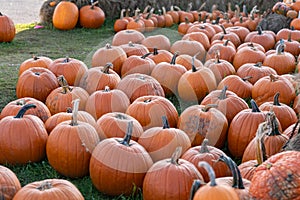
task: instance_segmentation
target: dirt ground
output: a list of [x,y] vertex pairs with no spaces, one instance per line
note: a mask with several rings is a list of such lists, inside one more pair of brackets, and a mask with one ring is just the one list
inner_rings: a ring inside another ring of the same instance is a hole
[[12,19],[15,24],[26,23],[39,22],[39,12],[40,8],[44,1],[45,0],[13,0],[9,1],[5,0],[0,0],[0,12],[4,15],[8,16]]

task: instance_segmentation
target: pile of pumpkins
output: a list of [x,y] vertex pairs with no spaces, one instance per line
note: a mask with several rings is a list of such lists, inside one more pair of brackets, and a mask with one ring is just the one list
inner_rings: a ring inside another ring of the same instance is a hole
[[[255,30],[239,25],[227,26],[213,23],[216,19],[209,21],[181,22],[190,25],[183,32],[178,25],[178,33],[183,37],[172,44],[167,36],[158,34],[146,37],[140,30],[128,29],[117,31],[111,42],[95,51],[89,67],[83,62],[75,58],[58,58],[54,60],[45,56],[35,56],[26,60],[20,65],[16,93],[17,99],[7,104],[2,110],[0,120],[0,163],[14,165],[41,161],[47,157],[50,165],[59,173],[70,178],[79,178],[89,175],[93,184],[100,192],[113,196],[122,195],[131,195],[134,188],[141,188],[144,200],[155,199],[216,199],[221,197],[232,200],[239,199],[293,199],[298,197],[299,165],[299,122],[297,116],[300,112],[297,73],[300,67],[299,61],[300,47],[300,30],[283,29],[276,34],[270,31]],[[5,179],[3,185],[8,185],[9,190],[0,191],[0,197],[7,199],[35,199],[28,194],[32,188],[42,191],[31,195],[45,195],[44,191],[51,191],[63,185],[67,185],[73,199],[84,199],[79,191],[64,180],[51,179],[32,183],[22,188],[9,169],[3,168],[5,176],[14,177]],[[230,157],[243,161],[239,166]],[[177,99],[177,106],[169,99]],[[228,147],[228,152],[221,151],[224,147]]]
[[292,26],[299,30],[300,28],[300,2],[299,0],[295,1],[289,0],[285,0],[282,2],[278,2],[273,6],[272,11],[278,14],[280,14],[292,19],[291,23],[291,27]]

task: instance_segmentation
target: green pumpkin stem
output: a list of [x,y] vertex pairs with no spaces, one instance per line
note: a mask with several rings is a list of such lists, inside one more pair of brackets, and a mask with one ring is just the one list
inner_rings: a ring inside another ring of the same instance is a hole
[[223,100],[227,98],[226,93],[226,92],[228,88],[229,87],[225,85],[222,90],[218,98],[218,99]]
[[153,53],[151,52],[149,52],[140,57],[143,59],[144,59]]
[[259,108],[254,99],[251,99],[250,101],[252,109],[252,112],[261,112]]
[[162,116],[163,128],[163,129],[167,129],[170,128],[168,120],[166,116]]
[[24,115],[26,111],[32,108],[36,108],[36,105],[32,104],[27,104],[22,107],[14,118],[23,118]]
[[76,99],[72,101],[73,105],[73,110],[72,114],[71,121],[70,125],[73,126],[77,126],[78,124],[78,111],[79,107],[80,99]]
[[198,179],[196,180],[194,180],[191,188],[190,193],[189,200],[193,200],[194,198],[194,196],[198,189],[203,185],[205,185],[205,183],[202,183],[204,182]]
[[178,165],[178,161],[181,155],[182,151],[182,147],[180,146],[178,146],[175,150],[171,157],[171,163],[175,165]]
[[218,185],[216,183],[216,176],[214,171],[212,167],[205,161],[200,161],[198,164],[199,167],[203,167],[205,169],[209,176],[210,180],[210,186],[214,187],[214,186]]
[[109,74],[109,68],[110,70],[113,66],[114,65],[110,62],[106,63],[106,64],[101,71],[106,74]]
[[124,145],[126,146],[130,146],[130,142],[132,135],[133,125],[133,121],[129,121],[128,123],[127,130],[125,136],[121,142],[119,143]]
[[201,147],[199,151],[199,153],[203,154],[204,153],[209,153],[208,145],[209,141],[206,137],[202,142]]

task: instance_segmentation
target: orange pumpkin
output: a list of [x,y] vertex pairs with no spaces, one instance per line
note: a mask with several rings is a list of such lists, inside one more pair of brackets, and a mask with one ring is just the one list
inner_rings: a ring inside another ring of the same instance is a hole
[[63,30],[70,30],[74,28],[75,28],[76,25],[79,17],[79,12],[78,8],[75,3],[73,3],[69,1],[62,1],[58,3],[54,10],[52,18],[53,26],[58,29]]
[[26,70],[32,67],[38,67],[49,68],[50,64],[54,61],[48,57],[44,56],[39,56],[39,57],[34,55],[33,57],[26,60],[22,62],[19,68],[19,76]]
[[0,11],[0,26],[1,24],[0,33],[0,42],[10,42],[14,39],[16,32],[15,26],[11,18],[5,15],[3,15]]
[[167,36],[160,34],[155,34],[157,35],[152,35],[148,36],[144,39],[143,39],[141,43],[145,46],[147,47],[150,52],[153,52],[154,48],[157,48],[159,50],[165,50],[169,51],[171,46],[170,40]]
[[79,13],[79,22],[82,27],[87,28],[100,28],[103,24],[105,20],[105,14],[103,10],[99,7],[95,5],[99,2],[95,1],[92,5],[87,5],[80,8]]
[[131,29],[129,30],[122,30],[118,32],[113,36],[112,41],[112,45],[114,46],[118,46],[124,44],[128,44],[128,42],[130,42],[140,44],[145,38],[144,34],[136,30]]
[[0,196],[1,199],[10,200],[12,200],[16,193],[21,189],[21,185],[19,180],[15,173],[7,167],[0,165],[0,177],[1,175],[0,183],[1,187]]

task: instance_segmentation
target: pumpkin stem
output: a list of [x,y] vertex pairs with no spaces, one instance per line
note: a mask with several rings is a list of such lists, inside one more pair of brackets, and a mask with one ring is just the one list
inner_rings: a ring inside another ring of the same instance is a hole
[[111,62],[107,62],[109,63],[105,63],[107,64],[103,67],[102,72],[106,74],[109,74],[109,69],[113,67],[113,64]]
[[79,107],[80,99],[76,99],[72,101],[73,105],[73,109],[71,121],[70,125],[73,126],[77,126],[78,124],[78,111]]
[[111,44],[107,43],[105,46],[106,49],[111,49],[111,47],[112,49]]
[[[295,134],[295,133],[300,121],[300,120],[299,116],[298,119],[294,126],[293,127],[291,135],[290,135],[288,140],[284,145],[282,148],[284,150],[285,150],[291,141]],[[297,132],[298,135],[300,132],[300,127]]]
[[168,120],[166,116],[162,116],[163,128],[164,129],[170,128]]
[[255,67],[260,67],[258,68],[262,67],[262,62],[256,62],[258,63],[254,64]]
[[0,11],[0,16],[4,16],[3,15]]
[[279,55],[283,54],[284,52],[284,40],[282,39],[280,39],[280,41],[276,48],[276,54]]
[[266,161],[266,154],[264,142],[265,133],[265,129],[267,129],[268,124],[265,122],[261,123],[260,123],[257,130],[255,138],[256,142],[256,157],[258,165],[262,164],[265,159]]
[[171,159],[171,163],[175,165],[178,165],[178,161],[181,155],[182,151],[182,147],[180,146],[178,146],[175,150],[173,154],[172,155]]
[[[215,62],[216,64],[221,63],[220,60],[220,52],[221,51],[217,50],[215,52]],[[225,44],[225,43],[224,42],[224,44]]]
[[23,118],[24,115],[26,111],[32,108],[36,108],[36,105],[32,104],[27,104],[25,105],[19,110],[17,114],[14,118]]
[[251,76],[247,76],[241,79],[244,81],[247,81],[252,78],[254,77]]
[[59,84],[62,88],[62,92],[63,94],[67,94],[67,93],[72,91],[72,88],[68,85],[67,81],[63,75],[61,75],[57,77]]
[[260,26],[257,27],[258,33],[258,35],[262,35],[263,33],[262,27]]
[[124,14],[126,10],[127,9],[122,9],[120,13],[120,19],[123,19],[124,18]]
[[273,105],[277,106],[281,106],[280,102],[279,101],[279,97],[280,93],[278,91],[274,96],[274,98]]
[[220,95],[219,95],[218,99],[223,100],[227,98],[226,93],[226,92],[228,88],[228,87],[226,84],[221,91]]
[[153,55],[155,55],[159,54],[158,49],[155,47],[153,50]]
[[149,52],[140,57],[143,59],[144,59],[150,55],[151,54],[153,53],[151,52]]
[[225,28],[221,23],[220,26],[222,30],[224,35],[228,34],[227,33]]
[[191,62],[192,66],[192,72],[196,72],[197,70],[197,68],[195,66],[195,58],[197,54],[193,56],[192,59],[192,64]]
[[124,120],[128,119],[125,114],[121,113],[117,113],[115,116],[115,118],[119,119]]
[[209,153],[210,151],[209,152],[208,145],[209,141],[206,137],[202,142],[201,147],[199,151],[199,153],[203,154],[204,153]]
[[124,138],[124,139],[119,143],[124,145],[126,146],[130,146],[130,142],[132,134],[133,125],[133,121],[129,121],[128,124],[126,134]]
[[68,57],[66,57],[63,61],[63,63],[67,63],[70,62],[70,58]]
[[71,107],[67,107],[66,112],[67,113],[72,113],[72,108]]
[[206,112],[211,108],[216,108],[219,106],[216,104],[208,104],[204,106],[205,107],[201,109],[203,110],[201,111]]
[[16,105],[21,105],[22,106],[26,104],[26,103],[25,99],[20,99],[22,100],[18,100],[16,103]]
[[35,60],[35,61],[39,59],[40,58],[35,55],[33,55],[33,60]]
[[200,161],[198,164],[199,167],[203,167],[207,172],[209,176],[210,180],[210,186],[214,187],[214,186],[218,185],[216,183],[216,176],[214,171],[212,167],[205,161]]
[[105,92],[110,92],[110,90],[109,86],[105,86],[104,91]]
[[194,180],[191,188],[190,193],[189,200],[193,200],[194,198],[194,196],[198,189],[203,185],[205,185],[205,183],[202,183],[204,182],[198,179],[196,180]]
[[272,136],[281,135],[281,134],[278,127],[279,126],[278,123],[275,113],[273,112],[273,108],[271,107],[269,112],[267,113],[266,117],[266,121],[267,121],[269,126],[271,130],[267,133],[268,136]]
[[259,108],[254,99],[251,99],[250,101],[252,109],[252,112],[261,112]]
[[233,177],[233,181],[232,186],[234,188],[238,188],[238,179],[235,166],[234,164],[235,164],[233,160],[227,156],[223,155],[220,155],[219,159],[216,161],[221,161],[225,163],[230,169]]
[[270,74],[269,77],[270,77],[270,81],[273,82],[277,81],[279,77],[273,74]]
[[40,191],[45,191],[45,190],[53,188],[52,184],[48,181],[45,181],[40,184],[42,185],[39,185],[36,189]]
[[178,55],[179,52],[175,52],[172,58],[170,63],[171,65],[175,65],[176,63],[176,59]]
[[95,1],[94,4],[93,2],[90,8],[90,9],[94,9],[94,8],[98,3],[98,1]]

